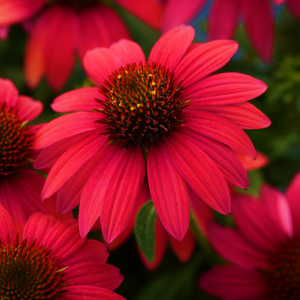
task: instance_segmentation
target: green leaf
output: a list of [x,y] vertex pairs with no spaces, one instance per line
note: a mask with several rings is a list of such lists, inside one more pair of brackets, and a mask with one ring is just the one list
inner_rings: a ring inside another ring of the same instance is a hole
[[155,249],[155,223],[157,215],[153,204],[152,200],[150,200],[144,204],[138,212],[135,224],[135,230],[134,230],[137,242],[139,247],[147,259],[152,263],[154,259]]

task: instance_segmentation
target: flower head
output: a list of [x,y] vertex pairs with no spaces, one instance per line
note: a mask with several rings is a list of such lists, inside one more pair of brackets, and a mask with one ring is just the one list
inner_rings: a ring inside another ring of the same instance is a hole
[[25,226],[22,236],[18,236],[15,226],[8,212],[0,204],[0,212],[1,216],[0,223],[0,299],[71,299],[78,298],[97,299],[101,298],[119,300],[124,298],[112,292],[124,280],[118,269],[105,263],[108,255],[104,244],[94,240],[80,239],[77,221],[73,220],[59,221],[52,216],[37,212],[29,218]]
[[237,49],[237,43],[230,41],[217,41],[205,44],[190,45],[194,38],[194,29],[189,26],[180,26],[163,35],[153,48],[147,63],[141,48],[135,43],[123,40],[108,48],[97,48],[87,53],[84,62],[86,70],[99,88],[84,88],[66,93],[56,99],[52,105],[53,109],[60,112],[80,111],[59,118],[45,125],[38,133],[35,149],[44,149],[34,165],[38,168],[51,167],[43,192],[42,197],[47,198],[56,193],[58,197],[58,208],[60,212],[68,211],[80,203],[79,219],[80,231],[83,236],[89,231],[99,216],[105,241],[109,243],[123,231],[134,213],[146,171],[152,199],[160,220],[168,232],[180,241],[188,230],[190,213],[189,186],[205,202],[217,211],[226,214],[230,212],[230,196],[227,183],[245,188],[248,184],[247,173],[232,148],[256,157],[256,151],[242,128],[263,128],[270,124],[269,119],[247,101],[263,93],[266,88],[264,83],[249,76],[236,73],[209,75],[224,66]]
[[212,223],[208,231],[208,236],[215,249],[232,264],[228,265],[217,266],[200,278],[200,286],[208,292],[223,299],[298,299],[300,295],[299,282],[299,274],[300,262],[299,258],[300,248],[299,198],[300,184],[300,174],[297,174],[284,194],[274,188],[266,185],[261,188],[259,200],[250,196],[234,194],[233,199],[233,218],[238,228],[226,228]]

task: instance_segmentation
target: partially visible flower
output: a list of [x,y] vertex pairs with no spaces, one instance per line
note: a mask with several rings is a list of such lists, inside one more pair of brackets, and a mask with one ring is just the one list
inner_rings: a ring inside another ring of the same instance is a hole
[[208,236],[213,246],[219,254],[230,262],[230,264],[214,267],[200,278],[199,286],[209,293],[225,300],[264,299],[300,299],[300,279],[299,274],[300,266],[300,174],[298,172],[284,194],[270,186],[266,185],[261,188],[259,199],[245,195],[233,194],[232,205],[232,214],[237,228],[228,228],[212,223],[208,230]]
[[270,120],[261,112],[247,101],[261,95],[266,89],[266,85],[261,81],[240,73],[225,73],[210,75],[227,63],[238,48],[234,41],[216,41],[204,44],[191,45],[195,32],[191,26],[180,26],[163,35],[153,48],[147,63],[141,48],[135,43],[124,39],[108,48],[97,48],[88,52],[84,61],[85,67],[93,81],[98,84],[100,88],[84,88],[66,93],[55,99],[52,108],[59,112],[80,111],[60,117],[46,124],[37,134],[35,149],[43,149],[35,164],[37,168],[51,168],[42,193],[44,199],[57,193],[59,212],[66,212],[80,204],[79,213],[80,234],[86,235],[100,215],[101,228],[106,242],[110,243],[124,230],[134,213],[145,176],[146,170],[152,199],[160,220],[168,232],[177,239],[182,240],[189,228],[190,206],[189,185],[200,198],[218,212],[225,214],[230,212],[230,195],[227,183],[244,188],[248,185],[247,173],[232,148],[256,157],[256,152],[251,141],[242,129],[264,128],[270,125]]
[[34,126],[28,125],[28,122],[36,118],[42,111],[43,107],[41,102],[32,99],[26,96],[19,96],[17,90],[11,81],[0,78],[0,202],[7,210],[16,224],[21,224],[17,228],[20,235],[25,222],[33,212],[40,211],[54,215],[59,218],[68,218],[72,217],[72,212],[61,216],[56,213],[55,202],[55,198],[51,197],[49,201],[41,202],[41,192],[45,181],[44,177],[33,170],[32,165],[37,154],[32,148],[34,141],[34,133],[42,126],[38,125]]
[[78,299],[95,299],[124,300],[124,298],[112,292],[123,282],[123,276],[119,274],[119,269],[106,263],[108,255],[105,245],[95,240],[80,239],[77,220],[71,220],[59,221],[52,216],[43,214],[39,212],[33,214],[28,220],[24,228],[23,235],[19,236],[14,223],[8,212],[0,204],[0,299],[67,299],[71,300]]

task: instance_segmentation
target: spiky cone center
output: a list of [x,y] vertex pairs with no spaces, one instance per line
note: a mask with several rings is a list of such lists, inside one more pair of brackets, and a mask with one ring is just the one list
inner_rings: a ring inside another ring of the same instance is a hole
[[18,242],[11,244],[10,242],[6,245],[0,243],[0,299],[5,299],[10,300],[15,299],[19,300],[36,299],[53,299],[58,298],[65,292],[61,290],[66,284],[64,277],[66,273],[66,269],[59,264],[57,258],[50,253],[52,252],[42,247],[37,247],[34,242],[29,243],[25,240],[20,243]]
[[5,103],[0,104],[0,172],[0,178],[11,176],[14,176],[21,168],[26,167],[30,165],[30,147],[32,142],[31,139],[32,135],[30,132],[30,126],[25,124],[21,119],[20,121],[18,114],[10,108],[7,108],[6,102]]
[[271,298],[273,300],[293,300],[300,299],[300,240],[293,239],[282,245],[282,246],[277,253],[272,256],[270,262],[271,262],[271,266],[267,273]]
[[91,7],[102,1],[96,0],[58,0],[60,1],[55,1],[60,3],[63,5],[71,8],[79,12],[86,8]]
[[148,149],[151,144],[156,141],[164,142],[165,138],[169,132],[184,122],[180,119],[180,114],[187,104],[181,100],[180,96],[182,89],[181,84],[175,81],[174,74],[164,67],[155,63],[149,64],[140,62],[138,65],[134,63],[123,66],[112,73],[99,89],[100,93],[105,97],[105,101],[95,99],[105,108],[96,110],[100,113],[106,116],[97,122],[105,124],[103,134],[108,134],[110,140],[114,142],[121,141],[126,148],[133,146],[138,146]]

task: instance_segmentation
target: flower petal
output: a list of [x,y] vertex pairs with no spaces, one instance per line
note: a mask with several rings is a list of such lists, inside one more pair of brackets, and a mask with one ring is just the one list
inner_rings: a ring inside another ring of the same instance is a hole
[[300,20],[300,2],[297,0],[287,0],[286,3],[286,5],[289,11],[299,20]]
[[18,114],[21,120],[26,120],[31,121],[33,120],[41,114],[43,109],[43,106],[42,102],[34,100],[32,98],[25,96],[19,96],[18,101]]
[[6,246],[8,239],[10,243],[14,243],[15,242],[17,238],[17,234],[12,220],[10,216],[6,210],[1,204],[0,207],[0,241]]
[[0,78],[0,103],[6,103],[7,107],[11,108],[10,107],[14,108],[17,104],[18,98],[18,91],[12,82],[8,79],[4,79]]

